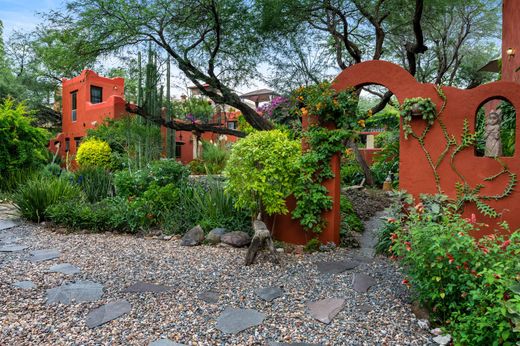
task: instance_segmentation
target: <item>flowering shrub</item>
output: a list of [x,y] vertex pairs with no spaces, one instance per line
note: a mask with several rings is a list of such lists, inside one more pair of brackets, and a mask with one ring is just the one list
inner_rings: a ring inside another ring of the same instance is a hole
[[109,168],[111,164],[111,155],[112,151],[108,143],[104,141],[95,138],[91,138],[86,140],[82,142],[77,152],[76,159],[79,166],[91,166]]
[[413,288],[420,301],[431,310],[433,318],[452,334],[456,345],[510,345],[520,340],[520,235],[518,231],[511,233],[508,239],[494,234],[476,240],[470,233],[479,229],[479,225],[475,217],[464,219],[459,215],[450,211],[431,207],[433,198],[429,199],[430,206],[420,203],[411,209],[407,219],[393,220],[395,232],[389,236],[392,242],[391,251],[394,251],[406,269],[408,277],[403,283]]

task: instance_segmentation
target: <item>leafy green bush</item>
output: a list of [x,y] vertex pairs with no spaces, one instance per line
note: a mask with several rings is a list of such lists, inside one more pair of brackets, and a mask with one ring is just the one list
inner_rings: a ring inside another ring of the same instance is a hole
[[111,164],[111,149],[107,142],[94,138],[89,138],[81,143],[76,155],[76,161],[80,167],[84,167],[91,166],[97,167],[110,168]]
[[384,182],[389,174],[392,174],[394,183],[398,183],[399,163],[399,131],[387,131],[376,136],[376,142],[377,146],[383,148],[374,158],[374,162],[371,168],[375,183],[381,186]]
[[12,99],[6,98],[0,105],[0,190],[12,190],[16,188],[20,182],[26,181],[28,172],[36,170],[45,162],[47,149],[46,147],[49,135],[45,130],[34,127],[31,124],[33,120],[28,115],[28,111],[23,103],[16,104]]
[[173,160],[160,160],[149,163],[144,169],[131,172],[126,170],[115,173],[114,180],[117,195],[125,197],[132,196],[138,196],[142,194],[154,183],[158,186],[165,186],[171,183],[178,185],[184,183],[189,175],[189,170],[181,164]]
[[82,197],[81,192],[78,187],[63,179],[53,178],[47,178],[39,176],[20,186],[14,195],[13,200],[22,216],[32,221],[38,222],[43,221],[48,219],[46,212],[48,207],[61,201],[66,201],[71,200],[80,205]]
[[342,219],[342,231],[364,232],[364,227],[363,223],[355,211],[350,200],[346,196],[342,195],[340,198],[340,207]]
[[351,154],[346,154],[342,160],[342,164],[340,170],[341,179],[343,184],[347,186],[357,185],[361,183],[364,177],[363,170],[359,164]]
[[299,173],[298,162],[301,155],[301,145],[299,141],[290,140],[286,134],[279,130],[261,131],[252,133],[234,144],[225,172],[229,180],[226,191],[236,197],[236,206],[243,208],[260,211],[259,202],[268,214],[281,213],[283,214],[289,212],[284,201],[292,192]]
[[88,201],[92,203],[97,202],[112,195],[113,188],[112,177],[110,173],[104,167],[87,166],[85,167],[81,167],[76,173],[76,180],[81,189],[84,193]]
[[438,214],[432,216],[422,204],[418,204],[415,208],[411,208],[408,220],[401,222],[396,232],[392,234],[392,248],[400,258],[410,282],[422,303],[431,309],[432,315],[453,336],[455,345],[487,345],[514,344],[520,340],[520,295],[519,291],[520,279],[520,231],[511,233],[508,240],[494,234],[476,240],[470,233],[478,230],[479,226],[474,215],[469,220],[446,210],[440,218]]

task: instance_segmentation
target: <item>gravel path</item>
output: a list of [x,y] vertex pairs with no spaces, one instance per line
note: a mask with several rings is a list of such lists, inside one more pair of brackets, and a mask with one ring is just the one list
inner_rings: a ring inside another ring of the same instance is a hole
[[[0,232],[0,242],[6,243],[16,238],[19,244],[28,245],[28,249],[18,252],[0,252],[0,345],[146,345],[162,337],[187,345],[267,345],[271,342],[303,342],[327,345],[422,345],[431,343],[431,337],[428,331],[419,328],[417,320],[411,311],[405,288],[401,284],[402,277],[395,264],[383,258],[368,259],[359,250],[339,249],[332,252],[307,255],[283,255],[284,264],[281,268],[271,264],[260,256],[257,264],[247,268],[242,265],[246,250],[224,247],[181,247],[179,239],[169,241],[139,238],[127,235],[106,234],[59,234],[38,225],[24,224]],[[46,290],[59,286],[63,283],[81,280],[104,284],[103,296],[99,301],[68,305],[58,304],[45,305]],[[216,320],[226,307],[255,309],[265,314],[264,323],[236,334],[224,334],[216,328]],[[88,328],[85,320],[90,311],[104,304],[126,299],[131,305],[131,311],[112,321],[93,329]],[[326,298],[345,298],[346,304],[330,324],[321,323],[310,316],[305,303]],[[362,263],[355,269],[332,275],[320,274],[317,270],[316,261],[356,259]],[[124,293],[123,290],[138,281],[143,281],[173,287],[171,291],[160,293]],[[351,288],[354,273],[368,274],[377,280],[377,284],[364,293],[358,293]],[[284,295],[270,302],[262,300],[254,292],[257,288],[283,285]],[[29,251],[50,248],[60,250],[60,258],[39,262],[30,261]],[[52,266],[65,261],[79,268],[81,272],[71,275],[46,271]],[[197,298],[200,293],[209,290],[218,291],[219,303],[209,304]],[[31,290],[14,287],[13,282],[30,280],[37,286]]]

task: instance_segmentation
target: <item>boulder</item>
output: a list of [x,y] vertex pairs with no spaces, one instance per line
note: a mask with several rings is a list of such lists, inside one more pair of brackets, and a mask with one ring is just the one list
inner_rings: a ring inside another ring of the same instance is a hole
[[204,239],[204,232],[202,228],[198,225],[197,225],[186,233],[182,238],[180,246],[193,246],[200,245]]
[[212,244],[216,244],[220,243],[221,239],[221,236],[228,232],[227,229],[223,228],[214,228],[208,233],[205,240]]
[[242,247],[246,246],[251,242],[251,238],[247,233],[240,231],[236,231],[232,232],[226,233],[225,234],[221,236],[221,242],[236,247]]

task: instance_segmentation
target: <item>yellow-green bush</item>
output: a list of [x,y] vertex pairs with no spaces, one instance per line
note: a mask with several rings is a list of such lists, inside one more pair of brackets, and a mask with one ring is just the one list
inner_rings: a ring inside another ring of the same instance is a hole
[[76,158],[76,162],[82,167],[91,166],[109,168],[111,164],[111,149],[108,143],[104,141],[95,138],[84,140],[80,146],[77,152]]

